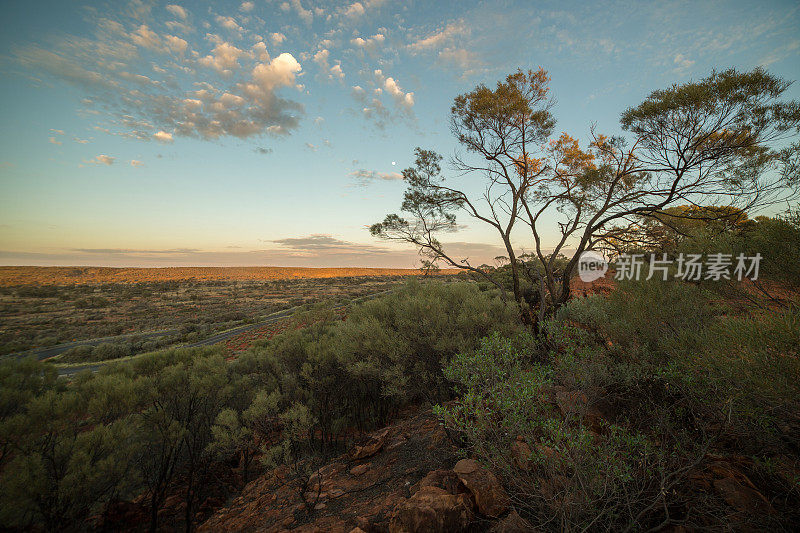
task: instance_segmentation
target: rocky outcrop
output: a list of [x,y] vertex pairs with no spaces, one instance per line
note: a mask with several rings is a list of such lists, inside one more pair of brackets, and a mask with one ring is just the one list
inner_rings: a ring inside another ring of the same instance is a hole
[[450,467],[457,461],[457,449],[449,442],[439,422],[429,411],[408,414],[394,425],[366,436],[348,453],[334,459],[314,476],[306,490],[312,493],[309,502],[315,508],[307,509],[302,500],[297,484],[288,468],[283,467],[272,470],[252,482],[225,508],[219,510],[200,527],[200,531],[330,531],[346,533],[358,528],[364,532],[388,531],[393,520],[396,527],[413,531],[420,527],[429,531],[459,531],[472,517],[472,498]]
[[408,417],[392,426],[366,436],[348,452],[324,466],[310,479],[305,500],[311,508],[307,508],[289,469],[284,467],[273,470],[249,484],[238,498],[212,516],[199,530],[208,532],[229,530],[363,533],[390,532],[394,533],[487,531],[497,519],[495,532],[532,531],[515,512],[510,512],[509,498],[495,475],[472,459],[458,460],[458,450],[448,439],[438,420],[428,410]]
[[457,494],[452,494],[442,488],[428,485],[422,487],[410,498],[398,504],[394,511],[389,528],[390,533],[447,532],[463,531],[470,524],[472,512],[471,507],[472,503],[470,495],[465,493]]
[[356,446],[351,453],[351,459],[358,460],[370,457],[379,452],[385,443],[390,430],[387,428],[382,431],[372,435],[368,438],[367,442],[360,446]]
[[474,496],[478,512],[485,516],[495,518],[499,517],[509,508],[510,500],[496,476],[473,459],[462,459],[454,466],[453,470],[458,476],[461,481]]
[[726,502],[735,512],[740,514],[742,518],[748,515],[765,514],[771,514],[776,512],[770,503],[745,474],[743,471],[751,465],[751,461],[742,457],[722,457],[709,454],[706,458],[706,464],[692,476],[692,481],[698,486],[709,492],[714,492]]

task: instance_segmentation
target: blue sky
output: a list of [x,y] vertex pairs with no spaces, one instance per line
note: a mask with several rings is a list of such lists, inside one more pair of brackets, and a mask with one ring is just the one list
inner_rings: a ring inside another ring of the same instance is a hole
[[[565,131],[585,142],[592,123],[601,133],[619,134],[618,115],[657,88],[707,75],[713,69],[763,67],[791,81],[800,76],[800,6],[795,2],[537,2],[529,1],[427,2],[287,0],[240,2],[135,2],[5,2],[0,33],[0,102],[0,264],[155,265],[415,266],[415,251],[371,239],[365,227],[399,208],[403,187],[399,172],[412,162],[414,146],[434,149],[447,156],[457,149],[446,123],[452,98],[482,83],[492,84],[517,68],[546,68],[556,97],[556,134]],[[470,257],[477,265],[501,253],[489,231],[461,217],[467,228],[446,238],[454,255]],[[477,178],[461,178],[467,191],[476,186]],[[787,95],[798,99],[800,87],[793,85]]]

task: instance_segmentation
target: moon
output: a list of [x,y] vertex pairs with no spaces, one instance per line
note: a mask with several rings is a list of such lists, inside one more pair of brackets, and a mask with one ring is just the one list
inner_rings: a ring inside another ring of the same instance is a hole
[[391,162],[392,166],[394,166],[397,164],[395,163],[397,162],[393,161]]

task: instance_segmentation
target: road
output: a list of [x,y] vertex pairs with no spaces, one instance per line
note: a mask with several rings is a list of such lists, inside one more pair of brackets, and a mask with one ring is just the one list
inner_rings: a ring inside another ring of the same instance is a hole
[[2,357],[16,357],[20,358],[33,356],[40,360],[45,360],[61,354],[73,348],[81,346],[97,346],[103,343],[111,343],[125,341],[133,338],[148,339],[158,338],[162,336],[179,334],[179,330],[165,330],[161,331],[129,334],[91,339],[71,342],[48,347],[32,349],[27,351],[10,354]]
[[[257,329],[290,317],[301,307],[292,307],[269,315],[262,321],[233,328],[213,335],[203,340],[181,346],[190,348],[212,346],[246,332]],[[46,359],[73,347],[81,345],[94,345],[109,341],[109,339],[118,339],[122,337],[109,337],[101,339],[95,339],[66,344],[35,351],[36,354],[66,346],[62,351],[47,357],[39,357],[40,360]],[[69,376],[85,370],[96,371],[103,366],[103,362],[78,366],[62,367],[58,369],[59,376]],[[394,292],[390,289],[356,299],[346,304],[341,304],[332,309],[338,310],[357,302]],[[177,332],[175,330],[139,334],[140,337],[152,335],[164,335]],[[30,351],[21,355],[33,355]],[[131,337],[135,335],[125,335],[124,337]]]

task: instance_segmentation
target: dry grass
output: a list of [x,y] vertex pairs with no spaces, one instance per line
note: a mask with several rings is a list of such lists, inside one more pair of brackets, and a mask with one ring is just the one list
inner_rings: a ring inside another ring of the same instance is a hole
[[[262,267],[181,267],[147,268],[74,267],[1,266],[0,271],[0,286],[41,285],[61,285],[179,281],[254,281],[296,279],[314,279],[344,277],[375,276],[417,276],[423,274],[417,269],[349,268]],[[438,274],[455,274],[459,270],[443,270]]]

